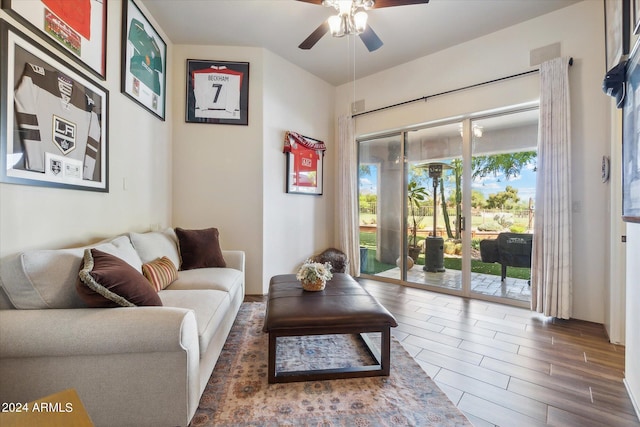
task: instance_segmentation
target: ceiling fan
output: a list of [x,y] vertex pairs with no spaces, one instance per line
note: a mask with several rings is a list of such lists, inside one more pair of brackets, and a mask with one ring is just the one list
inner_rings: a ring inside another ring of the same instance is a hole
[[358,34],[370,53],[381,47],[384,44],[371,27],[367,25],[367,15],[365,11],[375,8],[380,8],[428,3],[430,0],[297,0],[304,2],[329,7],[333,7],[338,13],[325,21],[304,40],[298,47],[305,50],[311,49],[328,31],[335,37],[341,37],[348,34]]

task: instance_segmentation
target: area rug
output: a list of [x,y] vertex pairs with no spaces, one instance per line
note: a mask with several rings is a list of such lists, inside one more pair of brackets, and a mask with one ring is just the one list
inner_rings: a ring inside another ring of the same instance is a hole
[[[397,426],[471,426],[471,424],[398,342],[392,336],[390,376],[276,384],[267,384],[268,335],[262,331],[265,311],[265,303],[244,303],[241,308],[203,395],[190,427],[215,426]],[[310,366],[314,368],[339,367],[349,364],[360,365],[370,363],[367,353],[350,336],[336,335],[324,337],[298,337],[299,342],[289,338],[285,341],[278,341],[278,357],[279,369],[292,370]]]

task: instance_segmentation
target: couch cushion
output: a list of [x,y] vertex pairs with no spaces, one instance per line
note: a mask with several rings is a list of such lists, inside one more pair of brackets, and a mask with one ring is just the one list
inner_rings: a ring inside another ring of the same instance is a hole
[[80,296],[89,307],[116,307],[121,306],[125,307],[140,306],[161,306],[162,302],[148,280],[138,271],[120,258],[96,249],[86,249],[84,253],[84,265],[79,274],[80,280],[77,284],[76,288]]
[[88,246],[76,248],[51,250],[29,250],[15,256],[3,258],[0,268],[0,274],[4,289],[14,307],[18,309],[44,309],[49,308],[58,309],[87,307],[77,293],[75,287],[78,280],[78,273],[82,266],[84,250],[89,247],[95,247],[100,250],[123,259],[140,272],[142,263],[140,259],[127,236],[120,236],[111,240]]
[[142,270],[143,274],[157,292],[165,288],[170,284],[177,279],[177,275],[178,273],[176,267],[170,259],[166,256],[142,265]]
[[214,267],[227,267],[221,251],[219,240],[219,232],[217,228],[212,228],[197,230],[187,230],[180,228],[175,229],[178,240],[181,260],[180,269],[185,270]]
[[96,245],[92,245],[89,247],[94,247],[101,251],[115,256],[125,261],[139,272],[141,272],[142,261],[138,254],[132,245],[130,239],[126,236],[123,235]]
[[208,346],[223,320],[228,314],[230,307],[230,300],[229,295],[225,292],[213,290],[170,290],[166,289],[159,292],[158,294],[164,306],[190,309],[194,311],[196,318],[198,331],[200,351],[200,358],[206,351]]
[[167,289],[175,290],[196,289],[209,289],[218,290],[234,294],[238,287],[242,285],[243,277],[242,273],[238,270],[229,268],[203,268],[191,270],[179,271],[177,280],[172,283]]
[[180,256],[178,251],[176,234],[170,227],[162,231],[143,233],[129,233],[129,237],[134,247],[141,259],[143,263],[151,262],[164,256],[168,257],[178,268],[180,264]]
[[11,302],[4,289],[4,287],[0,282],[0,310],[12,309],[15,308]]

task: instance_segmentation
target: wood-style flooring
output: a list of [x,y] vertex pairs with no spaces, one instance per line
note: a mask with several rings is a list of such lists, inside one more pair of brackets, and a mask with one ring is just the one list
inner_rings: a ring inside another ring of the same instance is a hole
[[[576,320],[565,321],[547,318],[526,309],[447,295],[373,280],[359,279],[361,284],[395,315],[399,325],[392,333],[438,385],[476,427],[494,426],[511,427],[541,426],[545,425],[587,427],[640,426],[623,383],[625,358],[624,347],[610,344],[602,325]],[[264,297],[247,296],[246,301],[263,301]]]
[[392,333],[429,375],[476,427],[491,426],[608,426],[640,426],[623,382],[625,358],[624,347],[609,343],[603,325],[576,320],[551,319],[525,309],[431,292],[378,281],[359,279],[361,284],[395,315],[399,325]]

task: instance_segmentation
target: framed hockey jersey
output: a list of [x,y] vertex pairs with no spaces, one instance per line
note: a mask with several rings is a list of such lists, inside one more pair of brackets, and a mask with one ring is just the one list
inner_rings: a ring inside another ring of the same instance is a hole
[[0,20],[0,45],[2,49],[2,61],[0,98],[2,115],[0,158],[1,163],[0,180],[4,182],[108,192],[108,149],[107,140],[108,92],[88,78],[42,48],[21,32],[4,21]]
[[186,122],[197,123],[229,124],[248,125],[248,99],[249,63],[241,62],[198,60],[188,59],[187,64],[186,111]]
[[122,68],[121,89],[124,94],[162,120],[165,120],[166,82],[166,43],[137,6],[133,0],[123,0]]
[[98,77],[104,80],[106,76],[106,30],[107,0],[1,0],[3,9],[32,29],[38,30],[43,38]]

